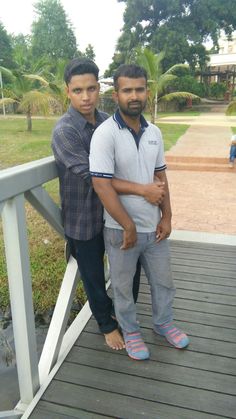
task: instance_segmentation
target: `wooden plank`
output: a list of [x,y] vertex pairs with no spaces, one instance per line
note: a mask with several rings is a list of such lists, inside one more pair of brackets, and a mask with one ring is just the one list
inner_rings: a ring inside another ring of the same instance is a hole
[[78,408],[74,409],[69,407],[58,404],[50,403],[46,401],[41,400],[38,405],[36,409],[32,413],[30,417],[32,419],[69,419],[73,418],[82,419],[108,419],[112,417],[110,416],[101,415],[93,413],[87,412]]
[[[216,372],[231,375],[236,375],[236,358],[230,358],[230,357],[214,355],[214,348],[212,345],[215,341],[208,340],[211,347],[211,352],[207,353],[201,353],[197,351],[194,352],[194,347],[192,342],[187,350],[179,351],[167,344],[165,339],[155,334],[150,330],[143,328],[142,332],[144,339],[148,346],[151,352],[151,359],[159,362],[168,363],[171,365],[178,365],[192,368],[196,368],[207,371]],[[93,333],[89,333],[83,332],[79,341],[75,345],[92,348],[98,350],[114,352],[104,344],[104,336],[98,335],[95,337]],[[125,356],[127,356],[125,350],[120,352]]]
[[149,419],[156,419],[161,417],[161,419],[168,419],[172,418],[179,419],[215,419],[221,417],[218,415],[205,414],[204,412],[191,411],[190,409],[182,409],[176,406],[170,406],[163,404],[142,399],[135,398],[118,394],[112,392],[108,392],[88,387],[85,388],[81,386],[54,380],[48,389],[44,397],[51,401],[53,403],[63,404],[64,402],[74,408],[82,409],[85,411],[92,411],[103,415],[105,409],[106,415],[117,418],[138,419],[148,418]]
[[[189,333],[190,339],[190,344],[187,350],[193,352],[199,352],[207,354],[212,355],[227,357],[231,359],[236,359],[236,347],[235,343],[229,342],[229,343],[222,341],[222,339],[219,340],[206,337],[198,336],[194,336]],[[160,346],[168,347],[169,349],[173,349],[169,344],[163,337],[159,336],[149,327],[142,329],[142,333],[145,341],[154,345],[158,346],[157,351]],[[95,321],[91,319],[86,328],[86,331],[90,333],[99,334],[97,325]],[[105,345],[105,341],[104,338],[101,334],[100,337],[102,343],[102,347],[100,347],[100,351]],[[227,373],[231,374],[232,372],[230,368]],[[83,345],[83,339],[79,342]],[[88,346],[92,348],[92,343]],[[236,363],[233,369],[236,368]],[[185,329],[182,324],[183,329]]]
[[227,394],[236,395],[236,377],[234,376],[226,375],[200,370],[196,368],[188,368],[181,366],[171,365],[150,360],[148,363],[142,363],[130,362],[128,356],[120,358],[122,356],[118,350],[115,354],[110,352],[96,351],[94,349],[79,347],[74,347],[69,355],[67,359],[68,362],[96,367],[111,371],[116,371],[121,373],[143,377],[155,380],[179,384],[183,384],[190,387],[195,387],[201,389],[209,390]]
[[185,265],[172,264],[172,271],[175,272],[183,272],[191,274],[204,275],[219,277],[220,277],[223,282],[224,278],[228,278],[235,279],[235,270],[233,271],[219,271],[215,269],[208,270],[204,268],[196,266],[183,266]]
[[[177,289],[182,290],[180,289],[190,290],[215,294],[235,296],[235,300],[236,302],[236,287],[228,287],[224,285],[217,285],[201,283],[191,282],[191,280],[187,282],[188,281],[175,280],[175,285]],[[142,283],[140,288],[140,292],[146,293],[150,293],[150,288],[148,284],[147,284]]]
[[63,364],[56,376],[54,380],[62,380],[72,384],[81,385],[109,392],[109,395],[116,393],[133,397],[132,408],[137,399],[144,399],[147,401],[151,401],[168,404],[180,407],[207,413],[224,415],[226,411],[228,416],[232,418],[236,411],[236,398],[230,395],[226,394],[217,393],[209,391],[185,386],[183,382],[181,386],[175,384],[158,381],[158,385],[153,386],[153,380],[145,378],[133,376],[126,374],[124,378],[120,372],[104,370],[83,365],[73,364],[68,362]]
[[222,249],[217,250],[213,248],[214,249],[205,249],[201,247],[198,248],[186,247],[175,246],[171,245],[170,247],[171,253],[171,255],[179,256],[181,259],[182,255],[186,255],[188,257],[193,257],[198,260],[202,260],[200,259],[205,256],[209,258],[207,259],[215,260],[215,258],[222,258],[224,264],[225,260],[232,260],[232,263],[235,259],[235,254],[236,250],[231,250],[231,252],[228,248],[226,251],[224,247],[222,247]]
[[[176,320],[176,325],[185,331],[186,333],[190,335],[202,337],[222,340],[222,341],[227,342],[236,343],[236,329],[229,329],[218,327],[214,327],[206,325],[190,323],[187,321]],[[152,322],[150,316],[142,315],[138,315],[138,319],[142,327],[152,327]]]
[[[180,320],[188,322],[202,324],[210,326],[223,327],[230,329],[236,329],[236,324],[235,317],[225,316],[220,315],[216,316],[213,314],[209,314],[176,308],[174,311],[174,317],[176,320]],[[138,302],[136,305],[137,313],[151,316],[152,312],[152,308],[150,304],[142,304]]]
[[[235,278],[228,278],[216,277],[211,275],[205,275],[201,274],[201,275],[185,272],[179,272],[175,271],[174,273],[173,271],[173,279],[176,280],[180,280],[188,282],[188,281],[200,283],[205,283],[210,284],[221,285],[223,284],[230,287],[235,288]],[[147,283],[147,280],[145,279],[141,276],[141,283]]]
[[224,264],[215,262],[211,262],[211,259],[207,261],[201,261],[194,259],[183,259],[171,257],[171,264],[173,267],[177,265],[184,266],[189,266],[190,268],[195,267],[200,267],[211,273],[213,271],[219,271],[235,273],[236,269],[235,270],[235,265],[231,264]]
[[215,253],[219,252],[217,251],[228,253],[226,254],[234,253],[235,255],[236,250],[236,246],[225,245],[209,243],[195,242],[184,241],[176,240],[171,240],[169,241],[171,249],[173,247],[191,249],[196,250],[194,249],[199,249],[205,251],[211,251]]
[[[210,303],[206,301],[199,301],[189,300],[182,298],[180,298],[176,297],[173,305],[174,309],[178,308],[195,311],[199,311],[203,313],[221,314],[227,316],[235,316],[235,307],[233,306],[229,306],[221,304]],[[141,303],[144,299],[140,297],[140,301]],[[148,302],[148,298],[145,298],[146,302]]]
[[183,262],[183,264],[187,264],[192,262],[193,261],[197,261],[199,265],[206,264],[210,262],[222,267],[222,269],[226,268],[226,269],[230,266],[232,270],[236,269],[236,263],[235,258],[229,257],[223,256],[225,255],[219,256],[213,256],[202,254],[204,255],[197,255],[197,256],[191,253],[187,253],[171,252],[171,260],[174,264],[175,262],[173,261],[178,260],[179,262]]
[[[226,343],[221,340],[210,339],[206,338],[198,337],[191,336],[190,340],[190,344],[187,351],[197,352],[201,352],[207,354],[219,356],[228,357],[232,359],[236,359],[236,351],[235,344],[231,343]],[[149,328],[143,328],[142,331],[143,336],[146,342],[148,342],[160,346],[171,348],[165,339],[157,335]],[[90,333],[98,334],[98,328],[96,322],[92,319],[87,326],[86,331]],[[104,337],[100,335],[100,338],[103,346],[105,346],[105,342]],[[84,338],[81,339],[80,344],[84,345]],[[88,346],[92,348],[92,343]],[[229,368],[229,373],[231,373],[230,370]],[[235,366],[236,369],[236,363]]]
[[[193,301],[206,302],[209,304],[217,304],[217,306],[222,306],[222,310],[224,310],[224,306],[229,306],[234,307],[234,312],[236,303],[235,298],[227,295],[226,296],[222,296],[217,294],[205,293],[196,291],[188,290],[180,290],[176,289],[176,295],[175,299]],[[146,303],[150,303],[150,295],[148,294],[143,293],[141,298],[140,295],[138,299],[138,300],[142,299],[142,302]],[[218,313],[220,312],[219,310]]]
[[[174,310],[178,308],[191,311],[198,312],[213,314],[227,316],[235,317],[236,311],[234,306],[229,306],[225,304],[220,304],[212,302],[205,301],[197,301],[186,299],[176,296],[174,300],[173,306]],[[145,304],[151,304],[151,298],[149,294],[140,293],[138,299],[138,303]]]
[[150,360],[143,362],[132,361],[125,351],[113,351],[105,343],[104,337],[98,330],[97,322],[92,318],[89,322],[54,379],[48,387],[31,418],[38,419],[100,418],[133,419],[145,418],[152,419],[202,419],[235,418],[236,406],[236,300],[235,257],[236,247],[185,242],[171,243],[173,274],[177,288],[176,297],[174,301],[174,318],[177,325],[190,335],[190,344],[186,350],[177,350],[170,345],[164,337],[158,335],[152,330],[151,301],[147,279],[142,275],[139,297],[137,305],[137,316],[140,322],[143,337],[149,348],[151,355]]

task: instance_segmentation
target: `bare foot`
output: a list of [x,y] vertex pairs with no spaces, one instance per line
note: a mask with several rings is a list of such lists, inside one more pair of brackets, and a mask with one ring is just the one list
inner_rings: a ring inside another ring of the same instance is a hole
[[107,334],[104,334],[106,343],[110,348],[116,350],[120,350],[125,348],[125,344],[123,338],[117,328],[115,330]]

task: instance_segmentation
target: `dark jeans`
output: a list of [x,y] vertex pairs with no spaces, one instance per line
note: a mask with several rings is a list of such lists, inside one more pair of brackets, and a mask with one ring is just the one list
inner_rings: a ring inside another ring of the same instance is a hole
[[231,145],[230,150],[230,156],[229,158],[230,162],[234,162],[234,160],[236,157],[236,145]]
[[[102,233],[90,240],[85,241],[83,240],[77,240],[67,237],[67,238],[72,256],[76,259],[91,310],[95,318],[102,333],[109,333],[117,328],[117,321],[110,316],[115,313],[114,312],[112,300],[107,294],[105,286],[104,265],[104,257],[105,247]],[[141,266],[138,261],[136,273],[135,272],[133,287],[134,301],[137,302],[139,287]]]

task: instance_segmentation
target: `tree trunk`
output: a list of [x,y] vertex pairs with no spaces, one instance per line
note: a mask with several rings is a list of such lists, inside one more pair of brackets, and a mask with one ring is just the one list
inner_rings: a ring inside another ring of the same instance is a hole
[[157,91],[155,95],[154,106],[154,125],[156,123],[157,119],[157,103],[158,102],[157,98],[158,100],[157,95]]
[[31,132],[32,130],[32,125],[31,110],[29,105],[27,112],[26,117],[27,115],[27,131]]

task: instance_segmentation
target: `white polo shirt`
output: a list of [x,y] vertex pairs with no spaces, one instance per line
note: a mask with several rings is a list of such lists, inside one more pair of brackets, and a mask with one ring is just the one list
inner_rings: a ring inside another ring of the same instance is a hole
[[[164,157],[164,150],[161,132],[156,126],[147,122],[141,115],[141,133],[139,136],[138,147],[135,138],[135,134],[125,123],[121,117],[118,110],[113,116],[109,118],[97,128],[92,137],[90,152],[90,170],[91,176],[106,178],[110,178],[114,177],[142,184],[153,183],[154,171],[162,171],[166,169]],[[149,203],[142,197],[134,195],[119,195],[120,200],[128,213],[136,224],[136,228],[138,232],[154,232],[160,219],[160,208]],[[104,214],[106,227],[118,229],[123,229],[105,210]]]

